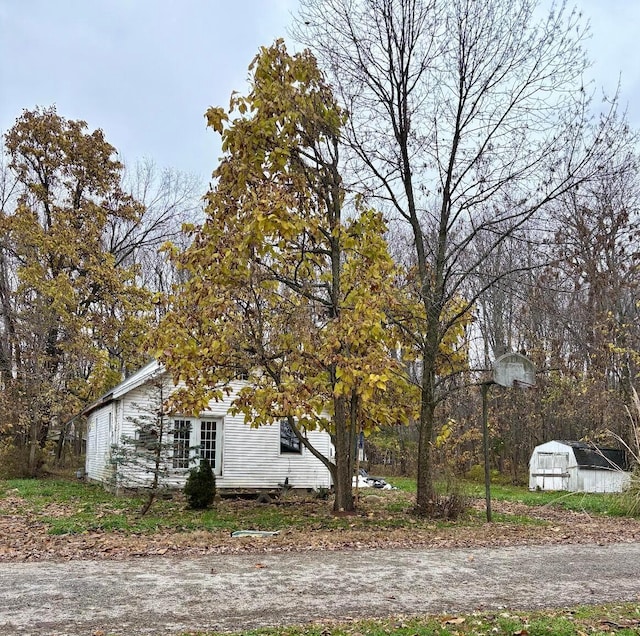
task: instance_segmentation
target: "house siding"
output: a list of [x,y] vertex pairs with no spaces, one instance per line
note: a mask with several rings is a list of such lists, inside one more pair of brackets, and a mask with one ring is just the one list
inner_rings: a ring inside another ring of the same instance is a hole
[[[246,424],[242,415],[230,415],[229,410],[233,395],[244,385],[239,382],[231,385],[232,393],[220,402],[211,401],[205,411],[196,416],[182,414],[174,416],[195,419],[213,419],[217,421],[216,443],[222,445],[220,466],[216,467],[216,482],[219,489],[276,489],[287,480],[292,488],[310,488],[331,487],[330,473],[324,465],[307,450],[303,448],[301,454],[280,452],[280,429],[279,424],[254,428]],[[107,434],[97,446],[91,446],[91,435],[87,451],[87,473],[89,478],[104,482],[106,471],[97,469],[97,463],[108,464],[111,444],[122,443],[122,437],[134,438],[141,419],[145,417],[152,417],[159,404],[159,394],[156,381],[150,381],[145,384],[139,384],[124,392],[116,388],[114,393],[117,397],[110,406],[114,425],[110,441]],[[119,470],[121,486],[142,486],[150,484],[152,476],[141,467],[130,467],[120,466]],[[332,448],[329,436],[326,432],[311,431],[309,438],[314,447],[324,455],[329,458]],[[105,420],[102,406],[89,415],[90,431],[93,421],[104,437]],[[185,470],[175,470],[166,481],[170,486],[183,487],[189,471]],[[162,396],[165,400],[175,388],[169,379],[165,378]]]
[[[135,439],[141,424],[154,422],[159,408],[162,402],[171,393],[171,388],[166,381],[161,383],[154,381],[136,387],[125,393],[117,400],[119,420],[118,431],[114,444],[123,444],[125,440]],[[118,485],[126,487],[143,487],[151,485],[154,475],[141,465],[124,465],[118,466]],[[186,480],[187,470],[170,476],[164,480],[168,486],[181,487]],[[152,457],[150,453],[149,459],[151,467]]]
[[111,443],[114,433],[115,419],[114,415],[115,405],[111,403],[98,409],[91,414],[88,420],[87,431],[87,441],[86,472],[89,479],[106,483],[112,478],[112,466],[110,462],[110,455]]
[[[221,488],[252,488],[259,484],[261,488],[276,488],[287,480],[291,487],[302,488],[330,487],[329,475],[325,466],[307,450],[303,448],[300,454],[280,452],[280,430],[278,424],[252,428],[244,422],[242,416],[226,416],[224,422],[223,459],[222,472],[217,482]],[[330,443],[326,434],[313,431],[309,433],[309,439],[316,449],[328,457],[330,452]]]

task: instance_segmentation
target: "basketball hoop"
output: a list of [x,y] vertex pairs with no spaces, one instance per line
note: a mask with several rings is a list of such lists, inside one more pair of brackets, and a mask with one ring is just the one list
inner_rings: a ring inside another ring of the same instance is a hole
[[528,388],[535,386],[535,368],[532,362],[523,355],[516,353],[507,353],[496,360],[493,367],[493,379],[481,383],[482,395],[482,415],[483,437],[485,484],[486,514],[487,522],[492,522],[490,479],[489,450],[488,413],[487,396],[491,384],[496,384],[509,388],[513,387]]
[[493,381],[498,385],[509,388],[513,387],[524,388],[530,388],[535,386],[535,368],[533,364],[529,359],[522,355],[517,353],[506,353],[495,361],[493,369]]

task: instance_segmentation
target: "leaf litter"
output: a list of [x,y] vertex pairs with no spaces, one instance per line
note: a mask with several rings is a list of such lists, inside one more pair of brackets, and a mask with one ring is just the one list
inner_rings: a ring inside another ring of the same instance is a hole
[[[640,520],[601,516],[549,507],[533,507],[511,502],[493,502],[494,512],[501,515],[501,520],[492,524],[478,522],[437,525],[432,522],[406,523],[407,512],[397,514],[405,516],[405,525],[401,527],[359,527],[356,522],[340,528],[326,528],[320,523],[303,526],[292,526],[270,536],[253,536],[233,537],[227,528],[186,530],[171,528],[159,528],[142,533],[103,529],[64,534],[50,534],[50,528],[42,517],[72,517],[78,507],[71,503],[49,503],[39,511],[30,509],[27,502],[17,495],[10,495],[0,499],[0,561],[39,561],[89,559],[125,560],[134,557],[224,554],[357,550],[377,548],[461,548],[564,544],[604,544],[640,541]],[[361,514],[368,519],[388,519],[387,509],[364,509]],[[483,509],[483,502],[479,499],[474,505],[479,514]],[[326,514],[328,503],[317,503]],[[522,523],[521,518],[528,518],[530,522]]]

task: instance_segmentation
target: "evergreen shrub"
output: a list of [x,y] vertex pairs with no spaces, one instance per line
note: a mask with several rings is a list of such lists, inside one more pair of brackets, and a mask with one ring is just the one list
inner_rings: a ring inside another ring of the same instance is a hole
[[216,490],[215,476],[208,460],[202,459],[198,468],[191,469],[183,491],[189,508],[194,509],[204,509],[210,506],[214,501]]

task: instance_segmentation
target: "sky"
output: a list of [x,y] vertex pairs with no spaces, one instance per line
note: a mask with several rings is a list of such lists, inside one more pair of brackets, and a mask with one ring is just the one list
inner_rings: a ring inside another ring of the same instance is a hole
[[205,129],[204,111],[211,105],[228,105],[231,90],[244,90],[248,73],[247,68],[260,47],[286,35],[294,0],[0,0],[0,131],[7,132],[24,109],[55,104],[59,116],[87,121],[90,129],[102,128],[108,141],[116,147],[127,163],[150,157],[160,166],[170,167],[208,179],[219,155],[216,134]]
[[[261,46],[271,44],[277,37],[285,37],[298,0],[0,0],[0,132],[7,132],[24,108],[55,105],[60,116],[88,121],[89,129],[102,128],[108,141],[117,148],[126,164],[145,158],[153,159],[157,165],[196,175],[207,182],[220,154],[217,136],[205,127],[204,111],[211,105],[227,106],[231,90],[245,91],[248,65]],[[628,109],[630,123],[640,130],[640,55],[637,41],[640,24],[640,0],[575,0],[576,6],[591,23],[592,38],[588,45],[594,80],[611,92],[622,78],[621,104]]]

